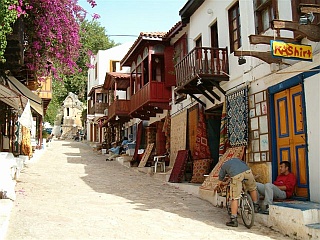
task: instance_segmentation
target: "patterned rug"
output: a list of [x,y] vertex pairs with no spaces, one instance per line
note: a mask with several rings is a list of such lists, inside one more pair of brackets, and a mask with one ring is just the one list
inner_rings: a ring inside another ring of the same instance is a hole
[[169,153],[170,151],[170,139],[171,123],[171,118],[169,110],[165,118],[162,130],[162,132],[164,132],[166,139],[166,146],[165,144],[166,152]]
[[209,149],[207,135],[207,131],[204,113],[204,109],[201,105],[199,108],[199,117],[198,121],[196,138],[196,142],[194,146],[193,153],[193,160],[204,159],[209,159],[211,158],[211,154]]
[[187,126],[187,110],[183,110],[182,112],[178,114],[171,117],[171,126],[176,126],[172,128],[171,127],[170,136],[170,143],[171,141],[170,150],[170,166],[172,167],[174,166],[178,151],[182,149],[186,149]]
[[154,143],[149,143],[151,144],[148,144],[141,160],[138,166],[139,167],[145,167],[146,164],[150,156],[154,146]]
[[213,191],[218,181],[218,175],[220,170],[223,163],[232,158],[238,158],[243,159],[243,158],[245,151],[245,146],[239,146],[241,147],[228,148],[226,152],[224,154],[219,160],[219,161],[209,175],[205,180],[201,186],[200,189],[211,190]]
[[182,181],[183,175],[185,171],[186,164],[189,156],[189,150],[179,150],[177,154],[177,155],[169,180],[169,182],[176,183],[181,183]]
[[248,141],[248,88],[247,87],[230,94],[226,96],[227,108],[228,136],[229,142],[232,147],[239,146],[247,145]]
[[220,135],[219,152],[219,158],[223,156],[223,155],[226,151],[228,143],[227,125],[226,107],[226,103],[224,101],[223,108],[221,118],[220,131]]

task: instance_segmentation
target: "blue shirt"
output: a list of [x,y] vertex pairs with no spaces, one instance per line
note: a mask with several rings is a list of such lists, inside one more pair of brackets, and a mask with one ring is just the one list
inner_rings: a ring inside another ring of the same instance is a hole
[[231,159],[225,162],[221,167],[219,174],[219,180],[222,181],[226,176],[227,174],[229,177],[233,177],[237,175],[250,169],[246,164],[246,163],[241,160],[237,158],[231,158]]
[[115,154],[119,154],[120,148],[120,146],[116,146],[118,147],[113,147],[108,150]]

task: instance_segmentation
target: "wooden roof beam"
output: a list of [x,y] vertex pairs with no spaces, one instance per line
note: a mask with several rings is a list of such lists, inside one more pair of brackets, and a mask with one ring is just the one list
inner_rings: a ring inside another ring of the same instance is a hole
[[307,37],[309,40],[317,42],[320,41],[320,27],[316,25],[312,24],[310,24],[302,25],[297,22],[288,21],[282,20],[278,20],[276,19],[271,21],[272,27],[274,29],[290,30],[293,31],[297,32],[305,37]]
[[206,107],[206,104],[193,94],[189,94],[189,95],[202,105],[205,107]]
[[249,38],[250,44],[266,44],[270,45],[270,41],[272,40],[276,40],[283,41],[289,43],[296,43],[299,41],[297,40],[292,38],[276,37],[272,36],[256,35],[250,35]]
[[299,4],[299,6],[301,13],[302,13],[306,14],[311,12],[313,13],[320,14],[320,5],[318,4]]
[[263,61],[269,64],[274,63],[282,63],[281,58],[276,58],[272,57],[272,55],[270,51],[266,52],[250,51],[234,51],[234,56],[240,56],[238,57],[245,56],[250,56],[255,57],[262,60]]

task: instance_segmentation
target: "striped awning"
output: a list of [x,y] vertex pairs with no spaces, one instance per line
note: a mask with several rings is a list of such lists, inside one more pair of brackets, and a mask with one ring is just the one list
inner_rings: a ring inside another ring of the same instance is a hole
[[43,108],[42,99],[30,90],[22,83],[14,77],[12,76],[7,76],[8,82],[9,85],[11,89],[29,99],[30,101],[30,106],[38,113],[42,116],[43,116]]
[[7,86],[0,84],[0,101],[1,101],[15,109],[18,110],[20,109],[23,110],[27,102],[27,98],[23,96],[11,89]]

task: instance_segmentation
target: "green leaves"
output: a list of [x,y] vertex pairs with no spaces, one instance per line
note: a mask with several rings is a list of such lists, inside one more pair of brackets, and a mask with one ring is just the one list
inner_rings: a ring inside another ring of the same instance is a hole
[[5,60],[4,55],[7,44],[7,35],[11,33],[12,33],[13,29],[12,28],[13,23],[17,20],[18,14],[16,10],[12,9],[10,11],[10,7],[18,4],[18,0],[1,0],[0,9],[0,62],[5,62]]

